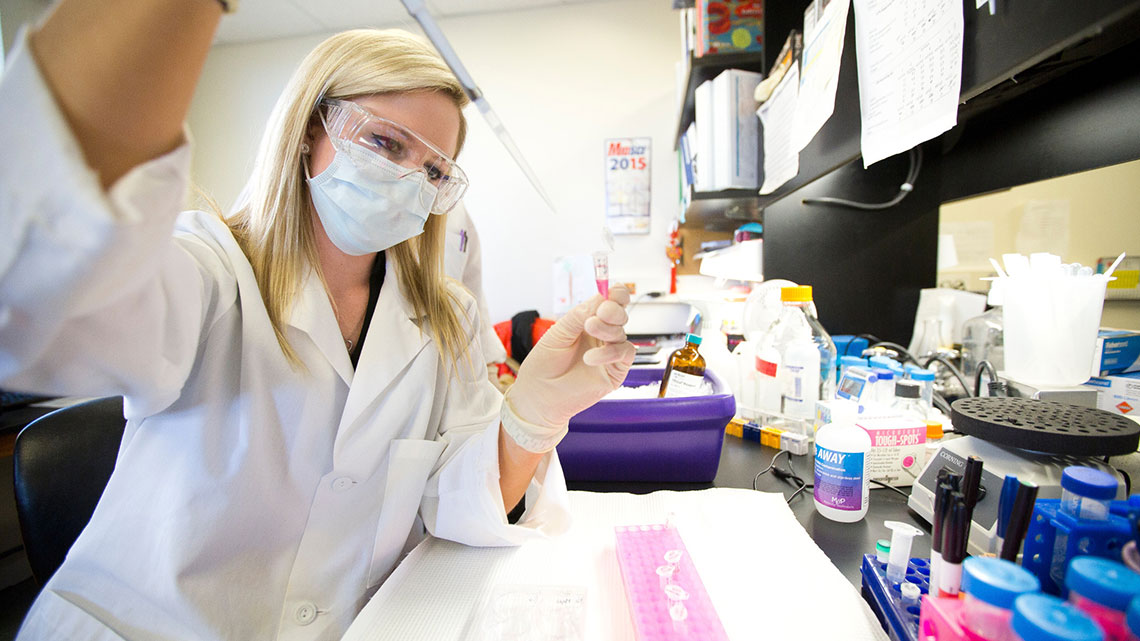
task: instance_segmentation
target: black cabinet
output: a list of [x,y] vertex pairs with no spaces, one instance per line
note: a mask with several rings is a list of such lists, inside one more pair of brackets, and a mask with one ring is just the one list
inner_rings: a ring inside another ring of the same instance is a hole
[[800,155],[800,173],[770,196],[747,190],[695,195],[687,215],[687,225],[730,230],[745,220],[761,220],[765,226],[764,270],[766,278],[785,278],[813,286],[822,320],[833,333],[869,333],[904,343],[909,340],[919,289],[935,285],[938,209],[941,203],[1020,184],[1140,158],[1140,71],[1134,61],[1140,59],[1140,0],[996,0],[996,16],[975,8],[975,0],[963,0],[965,20],[962,87],[958,126],[923,146],[924,160],[913,192],[897,206],[883,211],[861,211],[802,203],[805,198],[831,196],[866,202],[890,201],[908,173],[906,153],[863,170],[860,154],[860,126],[853,8],[849,15],[834,114]]

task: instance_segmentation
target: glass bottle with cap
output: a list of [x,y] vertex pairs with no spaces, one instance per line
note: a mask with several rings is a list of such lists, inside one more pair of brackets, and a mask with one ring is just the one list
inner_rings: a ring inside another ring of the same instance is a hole
[[936,376],[935,372],[931,370],[913,365],[908,365],[905,369],[907,378],[919,382],[922,387],[920,397],[926,412],[926,416],[929,417],[933,408],[933,399],[934,383]]
[[895,393],[895,377],[894,372],[887,368],[876,367],[872,367],[872,372],[876,375],[877,379],[875,391],[871,398],[872,401],[882,407],[890,408],[893,404]]
[[698,348],[701,343],[701,336],[694,334],[688,334],[686,338],[686,344],[672,353],[665,369],[659,391],[658,398],[670,398],[692,396],[699,395],[703,383],[706,364],[703,356],[699,353]]
[[789,421],[788,428],[808,435],[812,435],[817,401],[832,398],[835,380],[832,374],[837,360],[837,351],[832,340],[812,311],[813,297],[811,285],[781,288],[782,309],[770,331],[773,336],[775,349],[780,358],[780,367],[776,376],[781,388],[781,414]]
[[921,399],[921,384],[916,381],[904,379],[895,382],[895,396],[893,407],[898,412],[911,415],[925,422],[927,413]]
[[1104,633],[1094,621],[1074,606],[1055,596],[1038,592],[1019,596],[1014,600],[1011,626],[1013,634],[1012,641],[1106,641]]
[[[1062,493],[1059,512],[1075,519],[1103,521],[1108,519],[1110,502],[1115,498],[1119,485],[1116,478],[1104,471],[1095,468],[1079,466],[1070,466],[1063,469],[1061,481]],[[1087,551],[1075,550],[1073,554],[1069,553],[1069,538],[1064,528],[1057,528],[1050,570],[1050,575],[1057,585],[1063,585],[1068,561],[1072,557]]]
[[1018,596],[1040,591],[1040,581],[1032,573],[1010,561],[989,557],[969,557],[963,563],[962,591],[965,595],[961,612],[961,622],[966,629],[978,637],[992,641],[1010,641],[1013,637],[1011,626],[1013,602]]
[[1126,623],[1126,612],[1131,601],[1140,594],[1140,576],[1122,564],[1106,558],[1086,556],[1072,558],[1066,573],[1065,584],[1069,591],[1068,601],[1088,615],[1104,630],[1108,641],[1127,641],[1129,632]]

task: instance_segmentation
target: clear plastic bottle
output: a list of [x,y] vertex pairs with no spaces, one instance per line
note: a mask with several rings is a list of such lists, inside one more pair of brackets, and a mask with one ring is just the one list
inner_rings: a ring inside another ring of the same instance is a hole
[[699,395],[703,383],[706,364],[698,349],[701,342],[701,336],[694,334],[687,334],[685,345],[671,354],[666,368],[664,372],[659,392],[659,398],[672,398]]
[[868,455],[872,447],[871,438],[866,431],[852,423],[844,422],[834,422],[823,425],[816,434],[815,460],[813,493],[815,509],[824,517],[839,522],[849,523],[861,520],[867,514],[869,499],[869,479],[867,471]]
[[830,399],[834,392],[834,378],[831,374],[837,361],[837,351],[829,335],[813,314],[812,286],[784,287],[781,292],[783,307],[770,332],[775,350],[779,357],[779,366],[776,375],[781,391],[781,414],[790,421],[788,427],[811,436],[817,400]]
[[770,332],[760,339],[755,354],[754,362],[756,391],[755,396],[757,412],[762,421],[771,422],[780,416],[782,390],[779,375],[781,367],[781,357],[774,345],[774,335]]

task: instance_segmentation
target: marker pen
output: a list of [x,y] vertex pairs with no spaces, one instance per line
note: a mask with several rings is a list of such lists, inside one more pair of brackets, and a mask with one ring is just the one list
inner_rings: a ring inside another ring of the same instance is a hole
[[[941,480],[936,484],[931,522],[932,532],[930,566],[930,585],[934,587],[934,593],[937,593],[941,568],[944,533],[944,525],[950,498],[953,488],[949,482],[945,480]],[[944,475],[939,475],[944,479]]]
[[953,504],[944,528],[944,537],[940,575],[939,595],[943,597],[952,597],[957,595],[960,590],[962,574],[962,562],[966,555],[966,543],[968,539],[969,525],[968,507],[962,494],[955,491],[952,500]]

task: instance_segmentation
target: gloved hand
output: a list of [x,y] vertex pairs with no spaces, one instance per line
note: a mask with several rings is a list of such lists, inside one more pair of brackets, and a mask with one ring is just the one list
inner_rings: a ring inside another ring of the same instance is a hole
[[621,385],[632,364],[636,349],[626,338],[623,326],[628,318],[625,308],[629,301],[629,291],[621,286],[613,286],[608,301],[598,295],[574,308],[547,331],[534,347],[520,367],[516,381],[506,392],[501,415],[503,425],[509,435],[523,448],[533,452],[545,452],[553,449],[567,432],[570,418],[590,406]]

